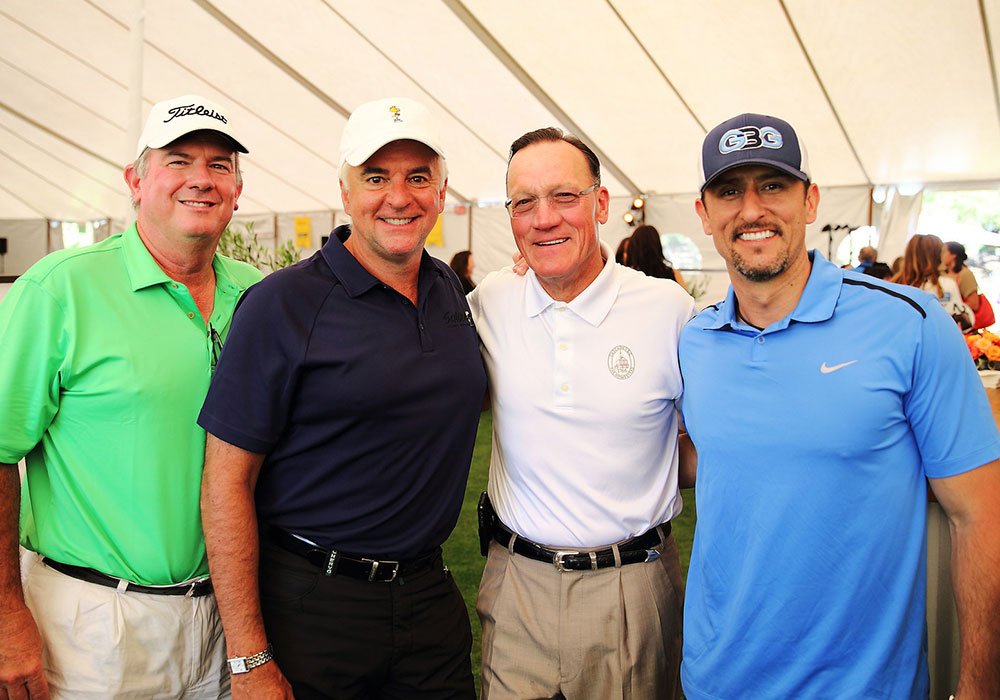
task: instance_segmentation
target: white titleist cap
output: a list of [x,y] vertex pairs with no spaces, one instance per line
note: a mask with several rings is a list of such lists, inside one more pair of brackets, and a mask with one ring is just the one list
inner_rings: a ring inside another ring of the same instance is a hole
[[388,143],[399,140],[413,140],[428,146],[440,156],[444,156],[435,124],[430,112],[420,103],[408,98],[386,98],[363,104],[353,111],[342,133],[340,163],[355,166],[361,165],[377,151]]
[[136,155],[137,159],[145,148],[161,148],[189,133],[201,130],[211,130],[221,133],[229,139],[237,151],[244,153],[249,152],[234,135],[230,121],[229,111],[218,104],[200,96],[191,94],[158,102],[152,107],[137,145]]

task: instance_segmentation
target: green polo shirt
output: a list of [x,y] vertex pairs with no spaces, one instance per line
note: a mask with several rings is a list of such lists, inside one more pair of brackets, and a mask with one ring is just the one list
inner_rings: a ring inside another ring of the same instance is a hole
[[[206,433],[195,423],[211,379],[213,341],[188,289],[166,276],[146,249],[133,226],[122,234],[85,248],[59,251],[44,258],[16,281],[0,305],[0,463],[15,463],[26,455],[27,477],[22,494],[21,541],[24,546],[61,562],[93,568],[104,573],[148,585],[167,585],[209,573],[198,508]],[[217,283],[210,325],[224,339],[239,296],[262,276],[254,267],[217,255],[213,262]]]

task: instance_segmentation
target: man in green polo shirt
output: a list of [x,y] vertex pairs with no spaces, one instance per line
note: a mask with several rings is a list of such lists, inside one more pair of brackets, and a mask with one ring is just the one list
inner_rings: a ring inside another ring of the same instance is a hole
[[[210,583],[199,513],[199,496],[205,433],[195,422],[237,300],[261,276],[253,267],[216,255],[216,246],[236,207],[242,186],[237,152],[248,152],[234,136],[229,110],[189,94],[154,105],[139,142],[136,161],[124,173],[137,210],[137,222],[123,233],[86,248],[59,251],[44,258],[16,281],[0,308],[0,697],[61,698],[216,698],[229,692],[224,643]],[[18,532],[26,550],[23,591],[19,568]],[[26,457],[26,476],[22,491],[15,463]]]

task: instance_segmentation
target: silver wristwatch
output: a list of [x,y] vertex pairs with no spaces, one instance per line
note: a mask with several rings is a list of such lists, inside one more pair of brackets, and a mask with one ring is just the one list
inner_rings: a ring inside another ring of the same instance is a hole
[[244,674],[256,668],[273,659],[273,650],[270,642],[264,650],[250,656],[244,657],[227,658],[227,660],[231,674]]

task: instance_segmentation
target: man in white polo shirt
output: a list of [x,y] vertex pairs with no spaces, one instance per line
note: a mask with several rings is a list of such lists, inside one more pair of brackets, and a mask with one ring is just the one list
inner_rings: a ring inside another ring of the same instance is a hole
[[488,491],[496,515],[485,503],[481,538],[491,540],[477,607],[483,627],[483,698],[535,697],[674,698],[678,690],[683,586],[670,520],[682,510],[677,485],[679,429],[674,406],[683,391],[676,357],[679,330],[694,313],[693,300],[673,281],[654,279],[616,264],[610,250],[599,242],[598,225],[608,221],[609,193],[600,183],[600,164],[594,152],[577,138],[552,128],[527,133],[512,144],[507,176],[508,208],[515,240],[530,269],[524,277],[508,269],[489,275],[469,297],[490,379],[494,419],[494,445]]

